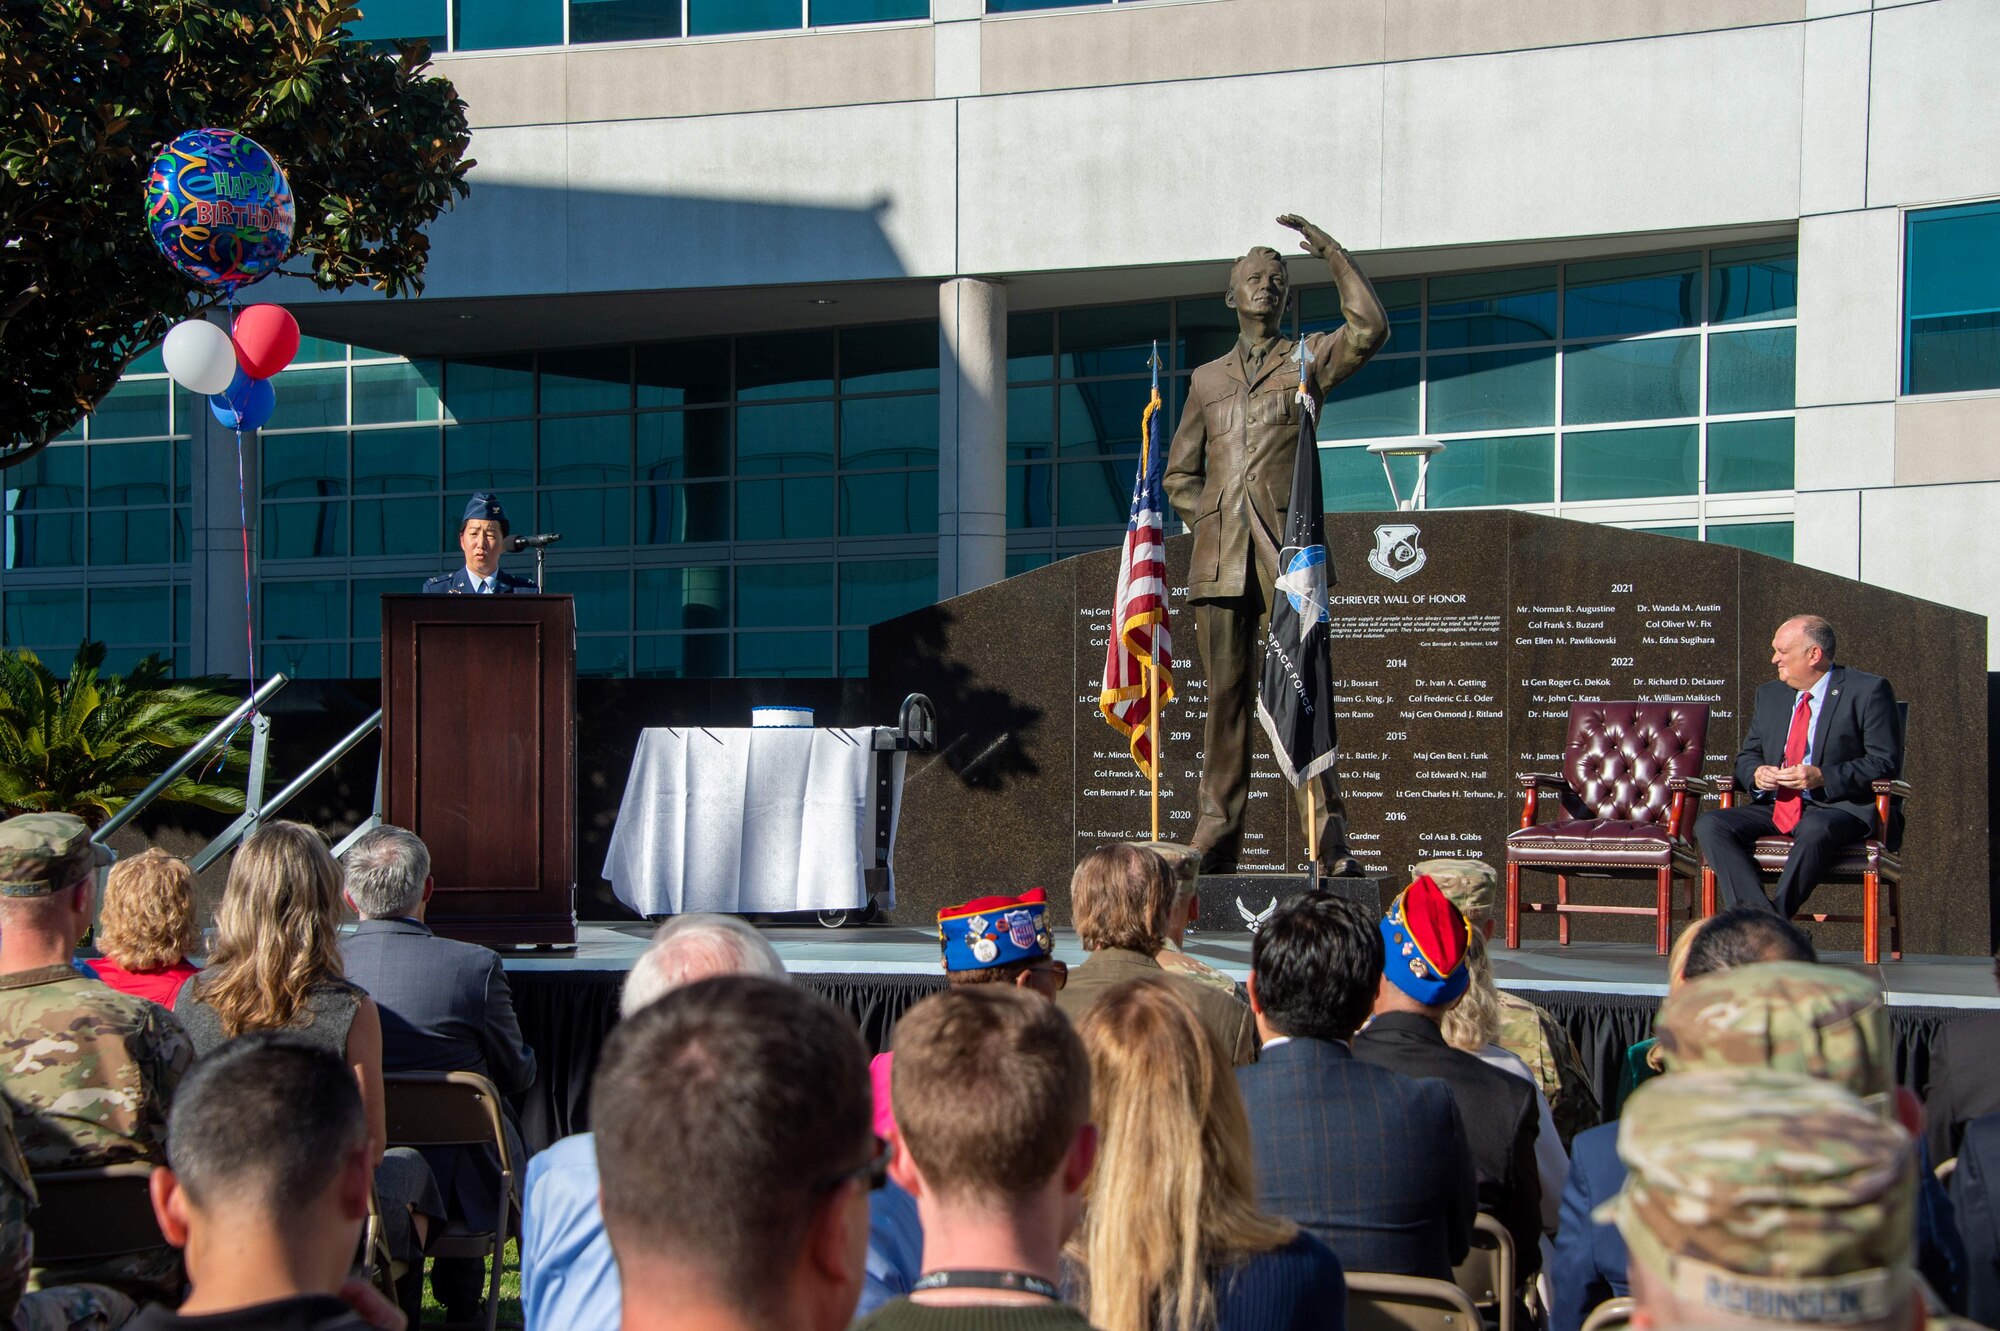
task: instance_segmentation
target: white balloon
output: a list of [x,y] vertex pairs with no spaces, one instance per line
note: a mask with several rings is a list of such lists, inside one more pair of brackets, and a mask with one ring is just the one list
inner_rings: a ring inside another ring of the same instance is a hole
[[191,392],[207,395],[219,394],[229,387],[237,370],[234,347],[228,335],[221,327],[199,319],[190,319],[177,324],[167,333],[161,348],[164,364],[172,379]]

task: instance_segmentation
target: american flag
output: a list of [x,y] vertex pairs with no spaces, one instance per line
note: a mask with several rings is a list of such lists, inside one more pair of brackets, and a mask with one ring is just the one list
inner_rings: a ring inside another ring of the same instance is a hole
[[1159,375],[1161,365],[1155,343],[1151,395],[1142,417],[1142,446],[1115,593],[1099,707],[1109,724],[1129,737],[1132,754],[1143,775],[1154,777],[1155,750],[1147,675],[1148,662],[1157,667],[1157,694],[1162,707],[1172,696],[1172,638],[1168,612],[1163,522],[1163,479],[1166,457]]

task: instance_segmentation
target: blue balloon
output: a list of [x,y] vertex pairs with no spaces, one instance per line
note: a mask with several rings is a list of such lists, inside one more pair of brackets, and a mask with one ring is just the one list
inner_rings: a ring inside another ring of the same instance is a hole
[[229,387],[221,394],[210,398],[211,413],[227,428],[239,432],[255,431],[265,425],[275,411],[275,391],[269,380],[250,379],[240,368]]

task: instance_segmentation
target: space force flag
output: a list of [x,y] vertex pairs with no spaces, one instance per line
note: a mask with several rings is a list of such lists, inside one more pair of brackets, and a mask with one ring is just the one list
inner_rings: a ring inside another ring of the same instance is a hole
[[1107,722],[1129,738],[1131,753],[1144,776],[1154,777],[1157,747],[1152,729],[1155,708],[1149,695],[1148,664],[1156,670],[1155,688],[1161,708],[1173,696],[1171,631],[1168,612],[1163,522],[1163,481],[1166,459],[1159,377],[1160,365],[1156,346],[1152,360],[1153,376],[1151,395],[1141,420],[1141,451],[1115,590],[1099,706]]
[[1303,338],[1296,349],[1299,366],[1299,435],[1289,507],[1279,552],[1273,600],[1267,624],[1264,659],[1257,712],[1283,773],[1295,787],[1333,766],[1338,750],[1330,676],[1329,571],[1315,430],[1317,404],[1307,379],[1311,361]]

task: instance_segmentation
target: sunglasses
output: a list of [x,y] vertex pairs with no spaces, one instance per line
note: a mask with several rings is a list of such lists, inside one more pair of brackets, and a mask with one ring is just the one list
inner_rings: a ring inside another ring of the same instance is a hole
[[1065,988],[1069,969],[1064,961],[1052,958],[1030,968],[1032,973],[1053,975],[1055,980],[1055,988],[1059,991]]
[[870,1191],[879,1191],[886,1185],[893,1149],[890,1142],[878,1135],[873,1135],[874,1148],[869,1158],[861,1164],[828,1177],[814,1185],[814,1192],[832,1191],[852,1179],[865,1176]]

